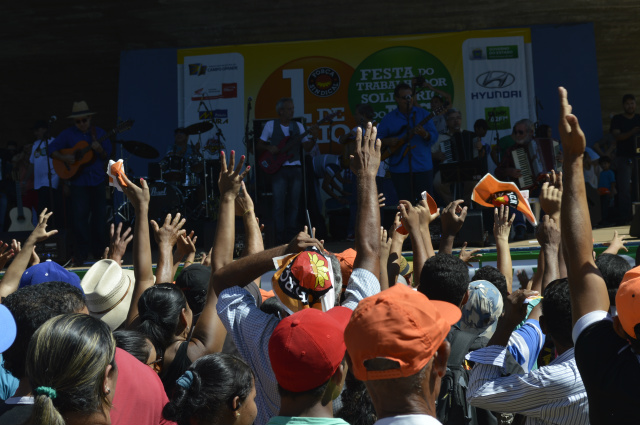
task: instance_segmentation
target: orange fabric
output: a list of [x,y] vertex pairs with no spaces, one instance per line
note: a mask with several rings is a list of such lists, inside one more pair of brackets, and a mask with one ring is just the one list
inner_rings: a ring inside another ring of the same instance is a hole
[[272,291],[274,290],[267,291],[261,288],[260,287],[260,291],[263,302],[270,298],[274,297],[275,295],[276,294]]
[[357,253],[354,249],[350,248],[340,253],[336,253],[335,256],[339,261],[341,270],[342,278],[342,292],[344,292],[348,283],[350,276],[353,271],[353,267],[355,259]]
[[640,323],[640,266],[627,271],[620,285],[615,298],[618,316],[623,328],[628,335],[635,339],[640,338],[640,335],[636,335],[634,327]]
[[472,194],[471,199],[475,202],[481,205],[492,208],[501,205],[508,205],[515,208],[524,214],[527,220],[533,225],[538,225],[535,216],[526,198],[522,194],[514,182],[504,182],[497,180],[492,174],[486,174],[478,183],[475,187]]

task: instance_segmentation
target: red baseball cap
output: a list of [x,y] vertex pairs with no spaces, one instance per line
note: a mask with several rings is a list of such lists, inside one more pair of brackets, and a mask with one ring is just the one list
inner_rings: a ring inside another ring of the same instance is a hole
[[271,365],[278,383],[284,389],[293,392],[303,392],[316,388],[325,383],[331,378],[345,357],[346,348],[344,338],[344,330],[353,312],[349,308],[337,306],[325,312],[314,308],[305,309],[295,313],[280,321],[270,338],[268,348]]
[[[398,378],[411,376],[417,373],[428,363],[448,334],[452,325],[461,319],[461,311],[456,305],[442,301],[431,301],[424,295],[404,285],[395,285],[389,289],[362,300],[354,312],[345,331],[345,341],[349,355],[352,361],[352,371],[357,379],[363,381]],[[400,367],[387,370],[368,370],[365,363],[369,360],[383,358],[396,361]]]
[[640,335],[636,335],[635,326],[640,323],[640,266],[627,271],[618,289],[615,300],[618,316],[623,328],[628,335],[635,339],[640,339]]

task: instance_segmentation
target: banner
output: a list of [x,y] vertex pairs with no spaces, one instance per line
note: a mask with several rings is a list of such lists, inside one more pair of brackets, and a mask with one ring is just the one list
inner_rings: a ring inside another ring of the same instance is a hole
[[[339,112],[333,122],[321,125],[320,142],[334,141],[355,126],[353,112],[356,104],[369,103],[374,107],[377,123],[396,106],[393,96],[394,87],[401,82],[411,84],[413,77],[422,76],[434,88],[448,94],[452,100],[452,106],[462,111],[467,129],[472,131],[475,120],[483,118],[498,128],[503,137],[517,120],[524,118],[535,120],[532,67],[530,57],[530,30],[525,28],[416,35],[322,40],[184,49],[178,51],[179,92],[182,99],[180,123],[185,126],[211,118],[216,126],[200,136],[207,147],[207,155],[214,155],[220,147],[246,152],[245,129],[248,100],[252,98],[250,119],[263,120],[277,118],[276,103],[282,97],[293,97],[296,117],[301,117],[309,124],[332,112]],[[420,105],[428,109],[435,91],[428,89],[419,92],[417,98]],[[324,145],[325,153],[336,146]],[[247,129],[253,130],[252,120]],[[198,136],[191,136],[194,144]]]

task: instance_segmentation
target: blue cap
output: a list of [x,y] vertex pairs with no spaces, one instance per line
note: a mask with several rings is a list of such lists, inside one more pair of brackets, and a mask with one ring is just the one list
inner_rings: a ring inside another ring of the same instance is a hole
[[469,298],[466,304],[462,308],[462,317],[459,323],[461,329],[484,329],[480,335],[490,338],[493,334],[497,325],[498,320],[502,313],[503,307],[503,299],[498,289],[491,283],[485,280],[471,281],[469,287]]
[[0,353],[4,352],[11,346],[14,341],[16,337],[17,330],[16,323],[11,313],[7,307],[0,304],[0,327],[2,328],[2,332],[0,332]]
[[59,281],[68,283],[79,289],[84,293],[80,283],[80,279],[78,275],[67,270],[58,264],[50,260],[46,261],[28,268],[23,274],[20,280],[19,288],[54,281]]

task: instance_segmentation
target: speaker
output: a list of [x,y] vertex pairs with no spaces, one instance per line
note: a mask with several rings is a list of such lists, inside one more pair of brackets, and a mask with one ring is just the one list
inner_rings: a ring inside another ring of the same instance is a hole
[[488,234],[485,230],[483,216],[483,212],[480,208],[468,211],[465,221],[461,229],[456,236],[453,243],[457,246],[461,246],[464,242],[468,242],[468,246],[484,247],[488,237]]
[[[68,238],[68,232],[64,230],[59,230],[59,232],[46,240],[46,241],[36,244],[36,252],[40,258],[40,261],[51,260],[60,264],[63,265],[70,259],[70,238]],[[22,231],[18,232],[8,232],[0,233],[0,240],[10,245],[12,239],[24,243],[31,233],[28,231]]]

